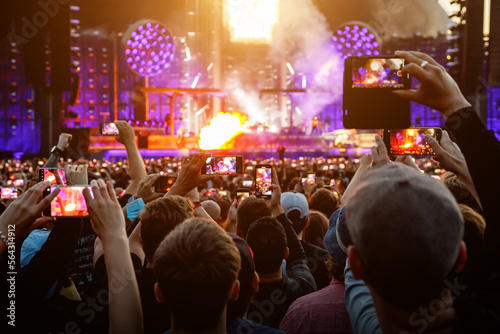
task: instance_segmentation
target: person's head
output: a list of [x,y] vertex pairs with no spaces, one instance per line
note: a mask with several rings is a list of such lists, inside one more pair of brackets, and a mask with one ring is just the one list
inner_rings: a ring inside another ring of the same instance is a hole
[[309,209],[306,197],[302,193],[286,192],[281,195],[281,204],[284,212],[292,223],[296,234],[300,234],[304,229],[308,222]]
[[344,271],[345,267],[342,266],[335,262],[331,256],[330,255],[325,263],[325,264],[328,271],[328,274],[331,279],[335,279],[343,282],[345,277],[344,276]]
[[232,300],[228,303],[227,310],[227,319],[235,319],[239,317],[243,317],[251,303],[254,296],[258,289],[259,283],[259,278],[255,270],[255,266],[252,252],[246,241],[232,233],[228,233],[234,242],[239,252],[241,260],[241,268],[238,276],[238,280],[240,283],[240,290],[237,300]]
[[252,197],[247,197],[238,205],[237,212],[237,235],[245,240],[250,225],[258,219],[267,216],[271,216],[271,212],[266,203],[263,199]]
[[337,194],[331,191],[324,189],[320,189],[313,193],[309,200],[309,209],[317,210],[325,214],[329,218],[333,212],[335,212],[339,207],[339,199]]
[[187,331],[203,331],[216,327],[221,321],[225,321],[225,310],[229,299],[237,299],[239,288],[238,275],[240,268],[240,254],[232,239],[215,222],[197,218],[190,218],[180,225],[165,238],[158,247],[153,264],[153,269],[157,283],[155,285],[155,293],[159,302],[166,302],[170,309],[172,316],[172,327],[181,328]]
[[214,201],[219,205],[221,212],[219,222],[218,220],[219,225],[224,225],[228,218],[230,207],[231,204],[228,200],[220,198],[218,198]]
[[253,252],[256,269],[257,273],[262,274],[273,274],[281,270],[282,260],[288,256],[287,240],[285,230],[279,221],[272,217],[264,217],[257,220],[251,224],[247,234],[247,242]]
[[326,249],[325,245],[324,240],[325,235],[328,230],[329,224],[327,217],[321,212],[314,210],[309,210],[309,221],[303,232],[302,240],[322,248]]
[[463,204],[470,207],[477,212],[481,213],[482,211],[479,205],[472,194],[468,189],[464,183],[459,179],[457,175],[451,172],[446,172],[441,176],[441,180],[444,184],[450,191],[453,195],[459,204]]
[[465,242],[467,249],[467,262],[462,272],[460,272],[459,279],[461,283],[468,284],[473,279],[477,278],[478,272],[478,266],[480,266],[482,256],[484,248],[484,234],[486,226],[485,220],[481,215],[466,205],[459,204],[460,210],[464,219],[464,230],[463,241]]
[[206,200],[202,202],[201,203],[201,204],[207,213],[213,220],[217,222],[220,218],[220,213],[221,211],[219,206],[215,201],[211,200]]
[[356,189],[346,208],[347,226],[354,245],[348,248],[349,261],[354,277],[365,281],[377,300],[387,303],[399,309],[413,310],[420,306],[426,305],[433,299],[442,297],[442,292],[446,290],[445,280],[462,269],[467,256],[465,246],[462,241],[463,231],[463,219],[456,202],[452,195],[443,184],[401,163],[387,164],[370,169]]
[[165,197],[157,199],[145,205],[144,210],[139,214],[140,224],[140,232],[142,247],[149,264],[153,262],[154,255],[159,244],[173,229],[185,220],[194,216],[193,208],[190,202],[187,198],[179,196],[165,196]]

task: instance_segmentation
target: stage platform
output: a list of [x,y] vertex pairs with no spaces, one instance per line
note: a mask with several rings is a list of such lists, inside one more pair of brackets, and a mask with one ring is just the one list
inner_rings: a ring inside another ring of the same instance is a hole
[[[294,159],[301,157],[359,157],[372,151],[368,148],[306,148],[286,148],[285,154],[285,158]],[[241,155],[248,159],[254,159],[258,158],[265,159],[273,158],[278,159],[278,148],[274,149],[232,149],[220,150],[202,151],[209,154],[218,155]],[[144,159],[167,157],[185,157],[191,154],[202,152],[200,149],[140,149],[139,151]],[[103,158],[110,161],[117,161],[126,159],[126,149],[113,149],[92,153],[90,158],[94,159]]]

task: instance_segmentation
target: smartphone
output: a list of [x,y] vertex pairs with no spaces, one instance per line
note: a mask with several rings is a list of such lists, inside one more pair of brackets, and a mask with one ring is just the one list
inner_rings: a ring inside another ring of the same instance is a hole
[[243,187],[250,188],[253,186],[253,181],[251,180],[243,180],[242,183]]
[[214,189],[210,189],[208,190],[204,193],[204,197],[214,197],[215,195],[215,191]]
[[435,153],[425,140],[425,135],[429,134],[439,143],[442,135],[442,128],[421,127],[422,128],[395,129],[384,130],[384,139],[390,155],[406,155],[423,156],[434,155]]
[[100,129],[100,134],[103,135],[110,136],[114,136],[119,135],[119,133],[118,128],[117,128],[115,123],[100,123],[99,127]]
[[371,129],[407,128],[411,126],[410,111],[410,102],[401,98],[393,93],[394,90],[411,89],[411,78],[409,74],[405,74],[402,70],[405,65],[405,59],[389,56],[363,56],[361,57],[349,57],[345,59],[344,78],[343,121],[345,128]]
[[63,168],[40,168],[39,171],[39,179],[41,182],[50,181],[51,186],[52,185],[66,185],[67,183],[65,176],[65,172]]
[[301,178],[301,183],[303,187],[305,185],[307,181],[307,177],[305,178]]
[[1,191],[1,199],[14,199],[18,198],[18,193],[17,189],[8,187],[2,187],[0,191]]
[[171,188],[176,181],[177,177],[173,176],[160,176],[155,182],[155,192],[160,193],[167,193]]
[[315,174],[314,172],[309,172],[307,175],[307,183],[310,185],[314,185],[316,183]]
[[202,170],[202,174],[221,175],[232,175],[243,174],[242,170],[243,164],[243,156],[212,156],[206,160],[206,162]]
[[222,198],[227,196],[228,194],[227,190],[219,190],[219,192],[218,192],[220,197]]
[[57,188],[61,189],[59,193],[51,202],[48,212],[44,212],[44,215],[55,217],[88,217],[89,215],[85,199],[83,195],[83,189],[91,187],[88,186],[50,186],[49,190],[51,194]]
[[237,205],[239,205],[245,198],[250,197],[251,193],[249,189],[245,188],[239,188],[236,193]]
[[255,169],[255,196],[258,198],[272,198],[272,166],[268,164],[264,164],[262,165],[257,165]]

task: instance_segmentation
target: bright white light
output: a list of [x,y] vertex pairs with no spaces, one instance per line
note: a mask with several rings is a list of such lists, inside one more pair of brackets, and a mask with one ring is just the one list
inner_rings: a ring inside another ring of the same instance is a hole
[[208,104],[206,105],[199,110],[197,111],[195,115],[198,116],[202,114],[207,107],[208,109]]
[[307,84],[307,79],[305,74],[302,78],[302,88],[306,88]]
[[295,75],[295,72],[292,66],[288,61],[286,64],[286,65],[292,75]]
[[489,36],[490,32],[491,12],[491,0],[484,0],[484,21],[483,32],[485,36]]
[[186,46],[185,50],[186,58],[183,60],[188,61],[192,60],[191,59],[191,55],[190,50],[188,46]]
[[263,43],[268,44],[272,41],[273,33],[273,29],[279,18],[279,0],[248,0],[244,1],[238,0],[224,0],[224,22],[230,33],[230,41],[238,43]]
[[192,90],[193,89],[196,88],[198,82],[201,75],[201,73],[198,73],[194,79],[191,85]]
[[298,106],[295,107],[296,112],[300,115],[302,115],[302,112]]
[[207,71],[210,71],[211,70],[213,66],[213,62],[211,62],[207,67]]

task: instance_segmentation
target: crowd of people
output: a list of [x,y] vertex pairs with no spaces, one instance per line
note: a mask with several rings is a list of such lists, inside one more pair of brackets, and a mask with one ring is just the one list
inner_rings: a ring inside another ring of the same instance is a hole
[[[439,143],[429,136],[425,138],[436,154],[432,159],[416,159],[403,155],[391,162],[384,142],[378,135],[371,153],[357,159],[334,157],[287,159],[245,159],[242,175],[219,176],[200,173],[209,155],[200,152],[185,158],[143,159],[137,149],[131,125],[117,121],[118,139],[127,149],[126,161],[67,159],[63,157],[71,136],[64,134],[49,159],[1,160],[0,171],[3,186],[19,189],[18,199],[2,199],[0,222],[0,247],[6,316],[3,320],[10,331],[40,333],[425,333],[500,333],[499,282],[500,238],[498,203],[500,181],[493,168],[500,159],[500,144],[493,132],[488,131],[447,72],[429,56],[418,52],[399,52],[407,63],[403,70],[418,79],[421,85],[417,90],[395,91],[399,95],[438,110],[447,119],[446,126],[456,143],[445,130]],[[90,217],[53,217],[41,214],[59,194],[59,187],[47,194],[50,183],[38,179],[39,167],[64,167],[67,185],[89,185],[82,191]],[[241,188],[254,189],[255,165],[272,165],[272,196],[268,199],[249,196],[238,203],[236,193]],[[167,193],[156,193],[154,183],[164,174],[178,177]],[[75,282],[75,260],[90,249],[89,266],[78,264],[86,283]],[[314,184],[303,181],[311,171],[316,175]],[[90,247],[82,248],[82,235],[93,243]]]

